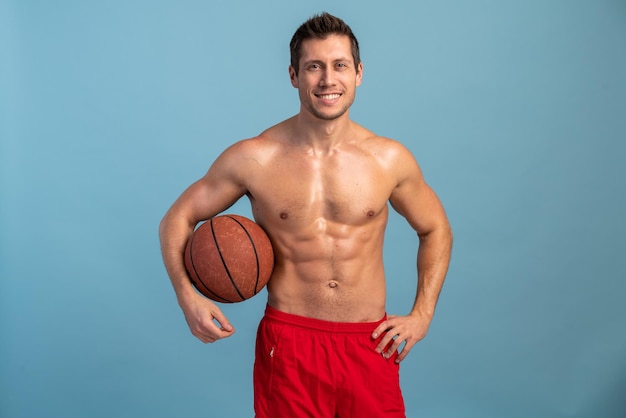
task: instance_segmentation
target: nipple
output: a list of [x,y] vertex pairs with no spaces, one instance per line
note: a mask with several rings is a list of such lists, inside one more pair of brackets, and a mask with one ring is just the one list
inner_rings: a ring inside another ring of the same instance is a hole
[[281,212],[279,216],[280,216],[281,220],[282,218],[283,220],[288,218],[288,214],[285,212]]

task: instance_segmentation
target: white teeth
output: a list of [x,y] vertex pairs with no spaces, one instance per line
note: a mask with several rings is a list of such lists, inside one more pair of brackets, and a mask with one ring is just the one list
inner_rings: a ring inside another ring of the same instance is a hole
[[332,100],[336,99],[340,97],[340,94],[328,94],[324,95],[319,95],[319,97],[325,100]]

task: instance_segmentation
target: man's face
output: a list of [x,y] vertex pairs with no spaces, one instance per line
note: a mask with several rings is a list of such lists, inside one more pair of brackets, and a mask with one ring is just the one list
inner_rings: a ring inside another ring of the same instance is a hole
[[306,39],[302,44],[298,75],[293,67],[289,68],[290,78],[293,86],[299,90],[302,111],[307,111],[317,118],[325,120],[334,120],[345,114],[354,101],[356,87],[361,84],[362,74],[362,65],[355,66],[352,55],[350,39],[346,36],[340,35],[331,35],[324,39]]

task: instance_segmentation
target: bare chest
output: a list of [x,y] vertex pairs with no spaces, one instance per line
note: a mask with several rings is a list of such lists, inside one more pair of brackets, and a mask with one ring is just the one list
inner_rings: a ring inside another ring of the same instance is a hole
[[342,224],[352,224],[369,219],[382,212],[386,205],[394,185],[386,172],[371,158],[350,155],[333,158],[311,158],[287,159],[276,161],[257,174],[251,181],[250,188],[256,209],[273,218],[278,217],[284,220],[314,222],[321,219]]

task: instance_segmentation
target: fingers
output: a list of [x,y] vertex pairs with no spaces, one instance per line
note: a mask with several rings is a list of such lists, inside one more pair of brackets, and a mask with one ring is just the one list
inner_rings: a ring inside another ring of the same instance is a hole
[[373,331],[372,336],[373,339],[377,339],[379,336],[388,331],[391,327],[391,319],[395,318],[395,316],[389,315],[386,320],[379,324],[377,328]]
[[192,334],[204,343],[212,343],[220,339],[231,336],[235,332],[234,328],[216,305],[203,302],[198,308],[185,312],[185,316]]
[[382,354],[384,358],[390,358],[392,354],[396,351],[400,344],[398,340],[399,335],[396,333],[397,331],[389,321],[385,321],[379,325],[372,335],[372,338],[375,339],[382,335],[376,347],[376,352]]
[[235,330],[234,329],[228,320],[218,308],[216,308],[216,309],[213,313],[213,318],[220,324],[221,330],[225,332],[231,333]]
[[411,343],[407,342],[400,353],[399,354],[395,361],[397,363],[399,363],[404,360],[409,353],[411,349],[415,344],[415,342]]
[[380,337],[376,350],[377,352],[383,354],[384,358],[389,358],[394,351],[398,349],[402,341],[398,341],[400,336],[400,328],[392,316],[390,316],[387,320],[382,322],[375,330],[372,335],[373,340]]
[[234,334],[234,328],[228,323],[228,329],[223,325],[211,319],[204,319],[199,320],[194,327],[190,327],[193,335],[205,343],[212,343],[220,339],[228,337]]
[[[372,333],[372,338],[376,339],[380,338],[375,350],[387,359],[391,358],[396,352],[400,352],[394,361],[397,363],[401,362],[405,358],[416,343],[423,338],[422,332],[419,327],[414,324],[405,317],[390,316],[387,320],[382,322]],[[399,351],[403,343],[402,351]]]

